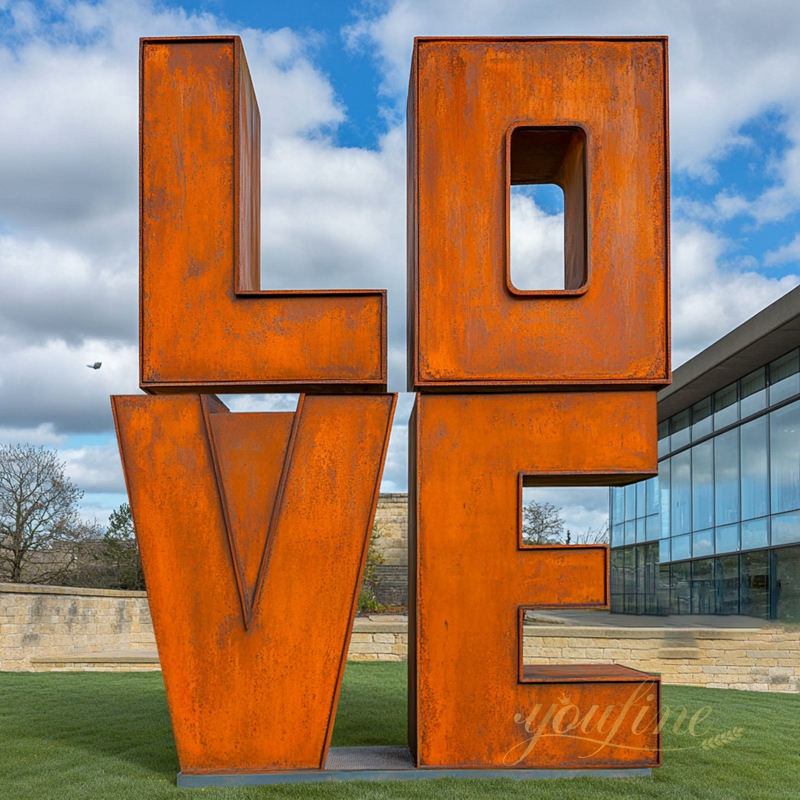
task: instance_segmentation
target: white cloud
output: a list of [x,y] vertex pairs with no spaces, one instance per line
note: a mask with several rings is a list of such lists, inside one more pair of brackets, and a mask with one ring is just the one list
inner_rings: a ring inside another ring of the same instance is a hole
[[510,233],[510,276],[514,287],[524,290],[545,289],[559,289],[564,287],[564,213],[549,214],[538,206],[533,199],[521,194],[511,193]]
[[[53,3],[46,7],[8,0],[0,49],[0,380],[0,440],[60,445],[66,433],[111,431],[109,393],[137,393],[137,37],[235,32],[222,17],[161,7],[148,0]],[[463,2],[402,0],[349,30],[354,46],[374,47],[384,67],[384,95],[400,119],[414,34],[671,34],[672,163],[687,174],[713,180],[716,158],[755,145],[741,132],[742,124],[769,110],[778,110],[790,146],[770,167],[775,185],[754,201],[724,187],[709,206],[678,204],[684,217],[673,228],[673,322],[675,366],[798,283],[794,275],[777,281],[729,258],[729,242],[705,227],[746,215],[761,223],[784,216],[800,205],[800,49],[800,5],[782,0],[764,3],[726,2],[656,4],[645,0],[547,3],[542,0],[467,0]],[[263,143],[262,241],[264,286],[388,288],[390,389],[405,388],[405,162],[403,125],[393,124],[374,151],[336,147],[330,134],[345,117],[329,79],[314,65],[314,41],[286,29],[276,31],[241,30],[262,113]],[[121,491],[108,449],[117,446],[112,443],[71,451],[71,466],[102,507],[104,493]],[[514,207],[525,221],[514,244],[531,252],[554,251],[562,223],[523,201]],[[401,396],[387,460],[383,491],[405,490],[407,420],[412,397]],[[234,410],[292,410],[295,397],[229,399]],[[795,258],[796,241],[769,254],[765,263],[785,263]],[[104,363],[97,372],[85,368],[96,360]]]
[[80,448],[59,450],[59,455],[66,463],[66,472],[73,483],[86,492],[95,494],[102,493],[124,494],[126,491],[119,452],[115,438],[111,438],[105,445],[86,445]]
[[724,259],[727,244],[724,239],[696,223],[680,221],[672,229],[672,310],[673,368],[678,366],[797,285],[800,281],[794,274],[780,279],[770,278],[755,271],[726,267]]
[[764,261],[766,265],[771,266],[785,263],[800,262],[800,234],[797,234],[791,242],[766,254]]
[[658,4],[644,0],[566,0],[557,4],[544,0],[463,0],[457,4],[447,0],[395,0],[379,13],[365,14],[345,31],[352,48],[374,47],[384,69],[383,93],[399,108],[404,101],[414,36],[448,35],[537,36],[581,35],[668,35],[670,39],[670,97],[672,166],[701,179],[714,178],[714,160],[752,143],[740,130],[744,123],[769,110],[780,110],[789,117],[786,133],[794,144],[777,173],[777,189],[761,203],[760,213],[765,220],[782,209],[784,214],[800,205],[800,176],[796,175],[797,145],[800,140],[800,52],[796,45],[800,31],[800,6],[792,0],[768,0],[764,3],[680,0]]

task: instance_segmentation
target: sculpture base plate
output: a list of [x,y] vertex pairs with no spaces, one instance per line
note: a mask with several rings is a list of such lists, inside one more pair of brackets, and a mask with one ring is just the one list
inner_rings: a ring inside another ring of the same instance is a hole
[[354,781],[385,781],[428,780],[442,778],[537,780],[544,779],[592,777],[623,778],[651,776],[651,768],[541,769],[491,769],[416,768],[408,748],[404,746],[331,747],[324,770],[304,770],[269,772],[188,774],[178,773],[176,786],[184,788],[267,785],[276,784]]

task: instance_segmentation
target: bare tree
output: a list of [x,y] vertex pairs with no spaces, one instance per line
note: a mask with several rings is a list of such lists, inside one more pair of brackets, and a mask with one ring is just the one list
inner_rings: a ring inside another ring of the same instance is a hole
[[570,531],[567,532],[567,544],[608,544],[609,540],[608,529],[608,524],[606,521],[600,528],[595,530],[590,527],[584,533],[580,533],[575,536],[574,541]]
[[524,544],[550,544],[562,542],[564,534],[564,523],[560,516],[560,509],[549,503],[539,503],[531,500],[522,510],[522,535]]
[[97,535],[97,526],[82,521],[77,505],[83,494],[67,477],[55,451],[27,445],[0,445],[0,572],[4,579],[13,582],[52,583],[64,578],[76,560],[75,547],[80,541]]

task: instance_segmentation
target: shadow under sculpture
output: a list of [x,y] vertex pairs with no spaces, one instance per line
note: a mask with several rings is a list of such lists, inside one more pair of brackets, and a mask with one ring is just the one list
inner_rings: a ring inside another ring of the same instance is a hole
[[[570,774],[636,774],[660,763],[659,679],[618,665],[522,665],[522,619],[527,607],[608,607],[608,549],[602,546],[530,548],[520,539],[522,485],[632,482],[656,472],[656,390],[669,381],[666,89],[665,39],[417,39],[409,97],[409,390],[419,392],[411,421],[409,451],[409,746],[411,754],[328,752],[396,399],[386,386],[386,292],[268,292],[259,290],[259,114],[241,44],[237,36],[141,40],[140,386],[154,396],[114,397],[112,403],[181,767],[180,786],[356,778],[413,779],[449,775],[536,777]],[[520,292],[510,284],[508,265],[508,196],[512,183],[561,182],[567,208],[564,291]],[[233,413],[211,392],[303,391],[295,413]]]

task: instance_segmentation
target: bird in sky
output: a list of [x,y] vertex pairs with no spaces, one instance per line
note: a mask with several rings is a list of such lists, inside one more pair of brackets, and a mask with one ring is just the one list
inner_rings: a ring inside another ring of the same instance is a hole
[[91,369],[97,370],[101,368],[102,364],[102,362],[97,361],[99,362],[94,362],[94,364],[87,364],[86,366]]

